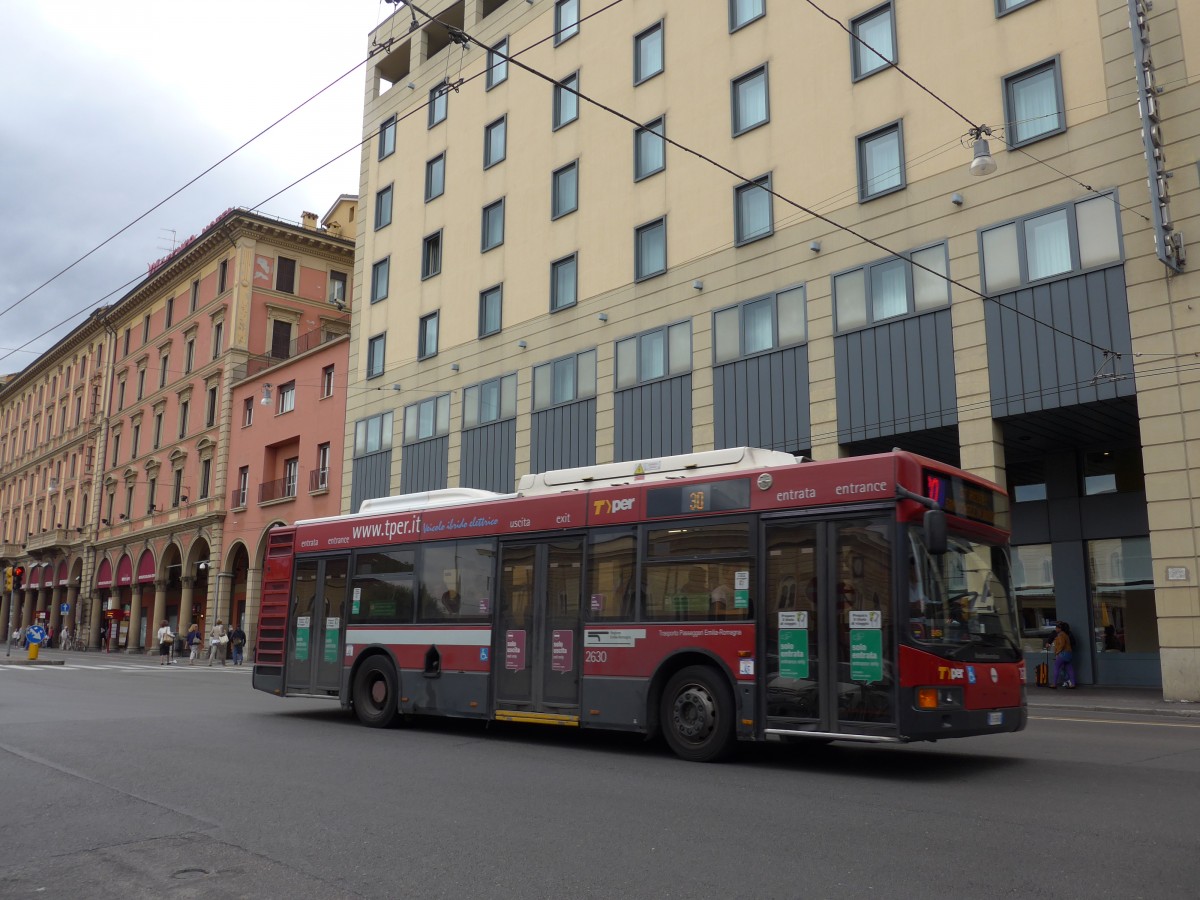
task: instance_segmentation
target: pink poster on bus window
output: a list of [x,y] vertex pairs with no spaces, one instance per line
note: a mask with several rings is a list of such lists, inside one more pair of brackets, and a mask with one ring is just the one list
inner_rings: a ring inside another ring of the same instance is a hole
[[523,671],[526,667],[526,632],[522,630],[508,630],[506,634],[506,651],[505,668],[510,671]]
[[573,630],[553,630],[552,671],[565,673],[573,671]]

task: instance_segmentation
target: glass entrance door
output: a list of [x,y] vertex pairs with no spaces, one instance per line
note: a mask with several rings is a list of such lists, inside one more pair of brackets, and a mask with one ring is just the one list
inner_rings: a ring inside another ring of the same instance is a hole
[[894,724],[894,629],[891,537],[894,526],[888,515],[827,521],[813,520],[771,521],[765,525],[765,629],[766,651],[765,692],[768,729],[783,731],[868,734],[889,728]]
[[578,537],[504,544],[501,549],[499,613],[494,665],[497,710],[519,710],[524,712],[578,716],[580,681],[580,611],[581,607],[583,543]]
[[341,658],[344,629],[344,615],[348,562],[346,558],[306,559],[298,562],[293,590],[294,596],[289,622],[288,651],[286,669],[286,693],[301,693],[337,694],[340,688]]

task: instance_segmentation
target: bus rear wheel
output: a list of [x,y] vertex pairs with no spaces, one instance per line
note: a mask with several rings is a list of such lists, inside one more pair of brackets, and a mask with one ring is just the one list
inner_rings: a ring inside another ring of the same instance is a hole
[[707,666],[691,666],[681,670],[670,679],[663,694],[660,719],[663,734],[672,751],[682,759],[700,762],[713,762],[727,757],[733,748],[735,738],[734,723],[734,703],[731,689],[722,675]]
[[356,715],[360,722],[369,727],[383,728],[392,726],[398,719],[397,697],[398,689],[396,672],[390,661],[380,656],[374,656],[365,661],[355,675],[353,686],[353,702]]

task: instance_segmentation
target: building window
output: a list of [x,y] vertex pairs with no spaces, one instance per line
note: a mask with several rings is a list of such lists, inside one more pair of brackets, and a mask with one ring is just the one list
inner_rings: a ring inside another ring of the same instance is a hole
[[126,386],[126,383],[123,379],[118,382],[116,391],[117,397],[116,405],[118,411],[123,411]]
[[198,305],[199,289],[200,285],[199,279],[192,281],[190,293],[190,312],[195,312]]
[[903,189],[905,184],[902,132],[901,122],[897,122],[857,138],[858,177],[860,202],[876,198]]
[[577,254],[573,254],[551,263],[551,287],[550,308],[551,312],[574,306],[577,300]]
[[[1159,649],[1158,618],[1155,607],[1154,566],[1149,537],[1120,537],[1086,542],[1092,619],[1098,654],[1121,653],[1156,653]],[[1081,628],[1075,632],[1076,640],[1087,640],[1086,630]]]
[[355,423],[355,433],[354,454],[356,458],[383,450],[390,449],[392,445],[393,429],[393,414],[391,411],[360,420]]
[[578,119],[578,107],[579,73],[575,72],[563,79],[555,87],[553,91],[553,101],[552,128],[556,130]]
[[276,291],[292,294],[295,290],[295,279],[296,261],[282,256],[277,258],[276,281]]
[[160,448],[162,435],[163,416],[163,412],[156,412],[154,419],[153,446],[152,449],[156,450]]
[[442,261],[442,231],[440,230],[423,238],[422,253],[422,265],[421,274],[422,280],[430,278],[440,274]]
[[169,353],[160,357],[160,382],[159,387],[162,388],[167,384],[169,372]]
[[428,202],[439,197],[444,193],[445,183],[445,152],[426,162],[426,167],[424,200]]
[[335,372],[335,365],[331,364],[323,368],[322,373],[322,378],[321,399],[327,398],[333,395]]
[[664,27],[661,21],[634,37],[634,85],[639,84],[664,71]]
[[635,280],[641,280],[656,276],[665,272],[667,268],[666,229],[666,219],[663,217],[635,228]]
[[1140,493],[1145,491],[1145,478],[1141,451],[1137,448],[1116,450],[1090,451],[1084,453],[1083,468],[1083,493],[1087,496],[1118,493]]
[[295,409],[296,395],[296,383],[293,381],[284,384],[279,387],[278,396],[278,414],[289,413]]
[[995,0],[996,14],[997,18],[1015,10],[1029,5],[1036,0]]
[[130,328],[126,328],[124,333],[123,346],[123,355],[126,356],[130,353],[131,330]]
[[210,459],[201,460],[199,493],[197,499],[204,499],[208,498],[210,492],[211,472],[211,465],[212,463]]
[[432,128],[444,121],[447,116],[447,109],[449,85],[444,81],[431,88],[428,109],[428,127]]
[[113,443],[112,466],[115,467],[119,464],[121,437],[120,431],[116,431],[113,435]]
[[771,188],[771,175],[766,175],[735,188],[735,244],[742,245],[773,234],[773,196],[770,192]]
[[508,66],[507,57],[509,53],[509,41],[507,37],[489,49],[487,61],[486,89],[490,90],[508,79]]
[[386,257],[373,264],[372,273],[371,302],[375,303],[387,298],[389,289],[390,265],[390,257]]
[[1008,145],[1010,149],[1028,144],[1047,136],[1059,133],[1066,129],[1059,59],[1055,58],[1008,76],[1004,79],[1005,120],[1009,131]]
[[409,444],[428,439],[445,435],[449,432],[450,394],[444,394],[434,398],[429,398],[406,407],[404,411],[404,443]]
[[980,245],[985,285],[989,293],[1005,292],[1022,285],[1118,262],[1122,259],[1116,194],[1105,194],[1037,213],[980,231]]
[[194,367],[195,345],[194,339],[189,339],[185,345],[185,363],[184,374],[190,373]]
[[149,515],[154,513],[156,509],[156,505],[155,500],[157,484],[157,478],[151,477],[148,481],[146,514]]
[[502,300],[503,290],[502,285],[498,285],[481,292],[479,302],[479,337],[485,337],[500,332],[502,324]]
[[174,298],[169,296],[166,300],[165,309],[165,325],[164,330],[171,328],[173,323],[173,314]]
[[635,182],[665,170],[665,117],[659,117],[636,130],[634,136],[634,159],[635,167],[634,176]]
[[294,497],[297,495],[298,473],[298,456],[285,460],[284,467],[284,489],[283,496],[288,497]]
[[[143,345],[149,341],[151,322],[151,318],[149,314],[145,314],[143,321],[143,336],[142,341]],[[84,372],[80,375],[86,374],[86,366],[84,366]]]
[[506,116],[488,124],[485,128],[484,169],[489,168],[503,161],[506,157],[506,130],[507,120]]
[[615,346],[615,385],[618,390],[635,386],[639,384],[686,373],[692,369],[691,320],[652,330],[617,342]]
[[241,466],[238,472],[238,486],[235,493],[234,504],[236,508],[244,508],[247,504],[248,494],[249,466]]
[[335,271],[331,271],[329,275],[329,291],[328,302],[336,305],[345,303],[347,298],[347,288],[348,278],[346,273]]
[[376,193],[374,229],[378,230],[391,224],[392,220],[392,208],[393,186],[389,185]]
[[366,378],[371,379],[382,375],[385,368],[385,355],[386,333],[369,338],[367,347]]
[[396,140],[396,132],[397,120],[396,116],[391,116],[380,125],[379,135],[378,158],[381,160],[391,155],[395,152]]
[[555,7],[555,37],[554,42],[556,46],[575,36],[579,31],[579,0],[557,0]]
[[436,355],[438,350],[439,312],[435,312],[420,318],[419,323],[418,346],[418,359],[426,359]]
[[578,210],[578,160],[555,171],[552,176],[552,219],[556,219]]
[[835,275],[833,279],[834,304],[837,331],[845,331],[912,313],[947,306],[950,300],[948,274],[947,246],[941,243]]
[[317,449],[315,490],[326,490],[329,486],[329,473],[331,446],[329,442],[318,445]]
[[212,334],[213,360],[217,359],[222,352],[223,336],[223,321],[219,321],[213,324]]
[[463,429],[472,428],[516,417],[517,377],[514,373],[494,379],[463,389]]
[[1006,460],[1006,470],[1009,493],[1015,503],[1042,501],[1047,500],[1047,481],[1043,459],[1034,459],[1022,462]]
[[533,410],[536,411],[563,404],[591,398],[596,395],[596,350],[588,350],[533,367]]
[[218,294],[224,293],[227,288],[228,276],[228,260],[223,260],[219,263],[218,272]]
[[253,397],[248,397],[243,402],[243,427],[251,426],[253,422],[254,406],[255,401]]
[[892,3],[889,2],[851,21],[851,38],[852,78],[856,81],[885,68],[897,61],[895,49],[895,24]]
[[186,502],[184,498],[182,481],[183,473],[182,469],[175,469],[173,473],[172,506],[178,508],[182,502]]
[[207,394],[206,417],[205,416],[206,427],[211,427],[215,426],[218,403],[218,389],[215,385],[209,387]]
[[765,0],[729,0],[730,32],[734,31],[756,20],[765,16]]
[[735,306],[715,311],[713,318],[714,364],[720,364],[744,357],[802,343],[806,340],[805,288],[801,285],[747,301]]
[[146,369],[144,368],[139,368],[137,375],[137,386],[136,397],[139,402],[144,398]]
[[135,460],[138,455],[138,448],[140,441],[140,421],[133,423],[131,437],[130,460]]
[[503,244],[504,240],[505,208],[505,202],[503,198],[483,208],[481,220],[481,252],[486,252]]
[[769,119],[769,97],[767,67],[764,65],[734,80],[731,84],[733,132],[735,137],[767,123]]

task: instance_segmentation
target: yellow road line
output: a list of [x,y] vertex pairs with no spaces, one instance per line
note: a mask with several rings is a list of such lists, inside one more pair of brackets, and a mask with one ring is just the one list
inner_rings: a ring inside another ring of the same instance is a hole
[[1094,724],[1110,724],[1144,726],[1199,729],[1200,724],[1153,722],[1130,721],[1118,720],[1073,718],[1065,717],[1037,716],[1029,716],[1031,720],[1078,722]]

